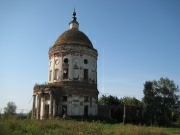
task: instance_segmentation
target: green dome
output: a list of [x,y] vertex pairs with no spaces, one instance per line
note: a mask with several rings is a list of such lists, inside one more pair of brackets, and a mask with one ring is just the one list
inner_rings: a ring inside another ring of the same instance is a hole
[[56,41],[54,45],[54,46],[67,45],[80,45],[89,47],[93,48],[93,46],[91,42],[87,36],[82,32],[75,28],[71,28],[73,29],[70,29],[61,34],[57,40]]

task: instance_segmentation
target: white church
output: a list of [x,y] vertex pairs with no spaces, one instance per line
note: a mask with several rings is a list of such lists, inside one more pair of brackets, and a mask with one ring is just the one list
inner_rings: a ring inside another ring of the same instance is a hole
[[36,85],[34,86],[33,93],[32,118],[42,119],[46,118],[50,118],[58,116],[89,116],[87,115],[96,116],[98,113],[98,96],[99,92],[97,88],[97,61],[98,53],[87,36],[83,32],[79,30],[79,23],[77,22],[76,13],[74,9],[72,20],[69,24],[69,30],[63,32],[55,42],[53,46],[49,50],[49,70],[48,72],[49,76],[48,80],[48,84]]

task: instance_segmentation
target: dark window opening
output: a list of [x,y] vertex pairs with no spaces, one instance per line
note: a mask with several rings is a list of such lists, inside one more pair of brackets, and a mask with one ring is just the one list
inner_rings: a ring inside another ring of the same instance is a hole
[[68,59],[66,57],[64,60],[64,63],[68,63]]
[[88,60],[86,58],[84,61],[85,64],[88,64]]
[[84,116],[87,117],[88,115],[88,106],[84,106]]
[[88,80],[88,69],[84,69],[84,79],[87,80]]
[[84,96],[84,102],[89,102],[89,100],[88,96]]
[[67,102],[67,96],[63,96],[63,102]]
[[64,69],[63,72],[63,79],[68,79],[68,69]]

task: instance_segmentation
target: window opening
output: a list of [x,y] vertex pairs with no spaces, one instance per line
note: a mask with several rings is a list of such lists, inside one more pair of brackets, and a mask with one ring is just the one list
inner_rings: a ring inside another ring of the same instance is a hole
[[88,69],[84,69],[84,79],[87,80],[88,80]]
[[89,102],[89,100],[88,96],[84,96],[84,102]]
[[88,106],[84,106],[84,116],[87,117],[88,115]]
[[63,72],[63,79],[68,79],[68,69],[64,69]]
[[84,59],[84,63],[87,64],[88,64],[88,60],[86,59]]
[[64,63],[68,63],[68,59],[66,57],[64,60]]
[[67,96],[63,96],[63,102],[67,102]]

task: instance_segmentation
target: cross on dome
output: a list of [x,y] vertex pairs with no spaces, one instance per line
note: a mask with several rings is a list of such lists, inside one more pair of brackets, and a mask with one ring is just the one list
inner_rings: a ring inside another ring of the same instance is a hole
[[72,21],[76,21],[77,18],[75,17],[76,15],[75,9],[74,7],[74,12],[71,14],[73,15],[72,19],[73,17]]

